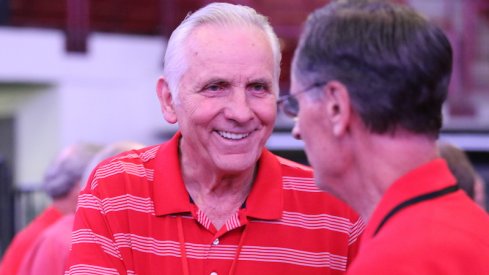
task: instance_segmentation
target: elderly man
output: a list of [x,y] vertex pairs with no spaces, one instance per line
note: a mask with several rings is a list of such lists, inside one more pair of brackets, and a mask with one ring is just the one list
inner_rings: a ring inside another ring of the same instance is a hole
[[304,140],[307,156],[315,171],[316,183],[323,189],[336,195],[356,209],[367,222],[359,252],[347,274],[489,274],[489,216],[458,188],[445,161],[438,156],[436,141],[442,124],[441,115],[442,104],[446,98],[452,63],[452,50],[443,32],[409,8],[383,2],[361,1],[338,1],[316,11],[309,17],[293,60],[291,94],[280,101],[287,113],[299,116],[292,134]]
[[39,215],[25,228],[16,235],[6,252],[0,266],[0,275],[18,274],[22,263],[38,239],[46,229],[66,215],[75,212],[78,194],[80,190],[79,184],[85,169],[95,155],[102,147],[98,145],[89,143],[80,143],[69,146],[60,152],[47,169],[45,173],[41,188],[52,200],[52,204]]
[[[71,245],[71,234],[72,230],[77,196],[74,196],[71,206],[72,208],[70,212],[66,214],[43,232],[37,237],[36,241],[31,248],[26,254],[19,268],[19,274],[26,275],[36,275],[40,273],[53,275],[64,274],[64,272]],[[78,195],[79,191],[87,183],[88,176],[95,166],[100,162],[105,159],[128,150],[143,148],[142,144],[129,141],[123,141],[107,145],[91,158],[90,162],[86,164],[84,169],[79,180],[80,184],[73,188],[74,194]]]
[[335,274],[343,274],[356,251],[356,240],[364,225],[351,209],[328,194],[320,192],[315,186],[310,169],[278,157],[266,150],[264,146],[272,131],[276,116],[280,55],[278,40],[266,19],[249,7],[220,3],[215,3],[202,8],[185,19],[170,37],[166,51],[163,77],[158,81],[157,92],[166,121],[179,124],[179,132],[167,143],[124,154],[110,161],[102,162],[94,171],[87,187],[81,194],[73,234],[72,250],[68,270],[69,274]]

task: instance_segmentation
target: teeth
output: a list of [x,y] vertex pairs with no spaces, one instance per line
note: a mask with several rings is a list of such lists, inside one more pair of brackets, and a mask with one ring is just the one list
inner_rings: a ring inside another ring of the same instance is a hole
[[219,135],[227,139],[238,140],[245,138],[250,135],[249,134],[249,133],[244,134],[240,134],[228,132],[222,131],[217,131]]

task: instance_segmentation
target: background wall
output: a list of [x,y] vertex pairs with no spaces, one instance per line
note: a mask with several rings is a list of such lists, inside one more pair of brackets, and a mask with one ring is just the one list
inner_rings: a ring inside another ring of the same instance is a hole
[[0,96],[0,116],[12,118],[14,122],[15,137],[14,180],[16,185],[20,187],[38,185],[46,166],[60,148],[77,141],[88,141],[102,143],[108,143],[123,139],[135,140],[147,144],[152,144],[162,141],[159,132],[163,129],[172,129],[162,118],[155,91],[155,85],[161,69],[164,40],[158,37],[109,34],[94,34],[90,41],[90,52],[85,55],[66,53],[63,48],[63,36],[60,31],[52,30],[0,28],[0,59],[3,65],[0,69]]

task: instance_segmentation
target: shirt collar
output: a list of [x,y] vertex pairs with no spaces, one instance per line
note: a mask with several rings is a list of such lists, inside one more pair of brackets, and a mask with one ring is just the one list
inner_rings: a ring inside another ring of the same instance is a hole
[[[169,141],[161,145],[156,155],[155,162],[154,185],[154,196],[153,198],[156,216],[191,212],[192,206],[182,178],[178,150],[181,133],[177,132]],[[258,163],[258,169],[254,183],[246,202],[245,215],[258,219],[272,220],[281,218],[283,207],[282,173],[280,164],[278,160],[272,153],[264,148]]]
[[365,230],[365,236],[370,239],[378,226],[382,219],[386,216],[388,212],[401,203],[407,200],[417,196],[439,190],[441,189],[456,184],[456,180],[451,173],[444,159],[438,158],[414,169],[397,180],[389,187],[376,207]]
[[258,162],[258,170],[256,178],[246,204],[247,206],[247,215],[259,219],[272,220],[281,218],[283,209],[283,204],[282,171],[280,163],[276,156],[267,150],[264,149]]
[[158,150],[155,158],[154,175],[154,193],[153,198],[155,210],[155,216],[179,213],[191,212],[191,205],[188,193],[184,185],[181,173],[181,169],[179,159],[178,147],[181,136],[181,132],[177,132],[168,142],[162,144]]

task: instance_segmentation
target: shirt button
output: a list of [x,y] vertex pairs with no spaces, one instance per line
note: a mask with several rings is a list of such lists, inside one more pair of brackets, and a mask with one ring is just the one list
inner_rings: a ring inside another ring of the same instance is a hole
[[[213,241],[213,245],[218,245],[219,243],[219,239],[217,238]],[[212,275],[216,275],[218,274],[214,272],[212,273],[210,274]]]
[[218,275],[218,273],[216,272],[211,272],[210,275]]

